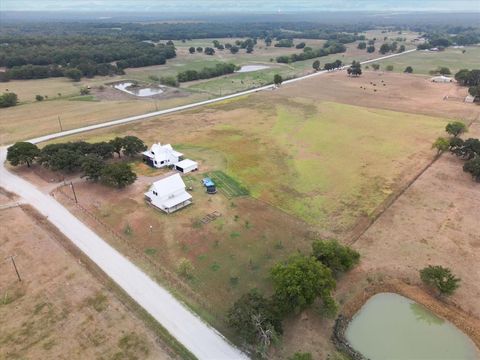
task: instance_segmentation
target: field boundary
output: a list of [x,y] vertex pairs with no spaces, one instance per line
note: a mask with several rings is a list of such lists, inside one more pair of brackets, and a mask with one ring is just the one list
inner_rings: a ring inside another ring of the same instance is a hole
[[19,205],[23,212],[35,222],[39,226],[51,235],[54,240],[67,252],[67,254],[78,260],[81,265],[93,276],[121,303],[138,319],[148,326],[146,327],[155,334],[156,342],[172,359],[194,360],[198,359],[179,342],[157,321],[145,310],[140,306],[121,288],[112,280],[87,256],[74,244],[44,216],[31,206],[27,204]]

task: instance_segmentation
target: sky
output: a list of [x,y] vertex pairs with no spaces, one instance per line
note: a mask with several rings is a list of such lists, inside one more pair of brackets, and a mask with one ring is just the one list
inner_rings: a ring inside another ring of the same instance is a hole
[[220,13],[225,12],[250,13],[282,13],[322,11],[405,11],[480,12],[480,0],[343,0],[233,0],[92,0],[0,0],[0,11],[43,11],[94,12],[151,12],[174,13]]

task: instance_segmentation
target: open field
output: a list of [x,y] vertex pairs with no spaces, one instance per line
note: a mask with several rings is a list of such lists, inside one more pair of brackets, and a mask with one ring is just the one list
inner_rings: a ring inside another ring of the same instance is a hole
[[[461,69],[475,69],[479,67],[480,51],[480,46],[470,46],[463,48],[448,48],[441,52],[419,51],[407,54],[403,56],[385,60],[380,63],[382,70],[388,65],[394,65],[394,72],[403,72],[407,66],[412,66],[414,73],[428,75],[429,71],[437,69],[439,67],[447,67],[451,70],[452,75]],[[461,52],[465,49],[465,53]]]
[[[184,176],[187,186],[193,186],[194,205],[167,217],[143,202],[143,193],[151,182],[165,175],[165,171],[142,170],[139,180],[132,186],[122,191],[106,189],[102,186],[78,182],[76,189],[81,205],[153,261],[178,275],[179,262],[186,258],[193,266],[192,277],[180,280],[201,297],[201,302],[173,284],[167,284],[185,301],[223,332],[230,334],[224,323],[224,312],[238,296],[254,286],[269,291],[269,270],[272,265],[297,250],[308,252],[312,238],[320,236],[335,236],[341,239],[349,238],[358,222],[369,217],[387,199],[401,188],[430,162],[433,156],[430,146],[433,139],[442,134],[447,119],[439,115],[470,120],[479,114],[476,105],[442,101],[445,93],[453,94],[464,91],[452,84],[433,85],[424,77],[368,72],[361,78],[348,78],[344,73],[334,73],[258,94],[182,113],[80,135],[70,138],[98,141],[126,134],[139,136],[148,143],[155,141],[171,142],[188,157],[200,161],[200,173]],[[213,196],[206,195],[200,183],[201,177],[220,170],[248,190],[251,196],[227,197],[222,192]],[[75,209],[71,200],[59,193],[57,198],[122,251],[131,254],[125,243],[109,236],[104,227]],[[309,314],[316,325],[311,327],[327,334],[332,323]],[[132,254],[140,265],[161,281],[163,275]],[[319,336],[323,355],[333,351],[327,337]],[[205,224],[200,220],[215,211],[222,215],[215,220]],[[279,356],[291,353],[295,345],[287,343]]]
[[[173,359],[159,344],[159,341],[132,312],[107,289],[86,269],[84,264],[69,254],[57,243],[56,234],[49,231],[48,226],[32,217],[32,209],[17,207],[0,211],[0,221],[2,225],[2,234],[0,238],[2,259],[6,256],[13,254],[23,282],[18,282],[14,270],[10,261],[3,262],[0,274],[1,291],[0,314],[0,359],[83,359],[87,358],[110,359]],[[5,199],[0,198],[3,204]]]

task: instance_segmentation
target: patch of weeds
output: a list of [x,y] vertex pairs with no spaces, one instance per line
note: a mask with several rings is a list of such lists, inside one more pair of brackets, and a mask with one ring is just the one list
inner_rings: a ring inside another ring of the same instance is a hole
[[122,350],[116,353],[112,358],[114,360],[134,360],[144,358],[146,358],[150,351],[146,342],[146,341],[136,334],[132,332],[121,337],[118,343],[118,347]]
[[86,299],[86,304],[89,306],[93,307],[97,312],[101,312],[105,310],[108,306],[108,298],[101,292],[97,292],[95,295]]
[[233,276],[231,277],[230,277],[229,281],[231,286],[235,286],[238,285],[239,281],[239,277],[237,276]]
[[182,251],[187,253],[188,251],[189,253],[189,248],[188,244],[187,244],[184,242],[182,242],[181,245],[181,249]]
[[249,266],[252,271],[255,271],[259,269],[259,265],[255,263],[250,259],[249,262]]
[[236,206],[236,204],[232,201],[230,204],[231,209],[232,208],[235,208]]
[[238,232],[234,232],[230,233],[230,238],[232,238],[232,239],[240,237],[241,234]]
[[204,260],[208,257],[207,256],[206,254],[201,254],[197,256],[197,259],[200,260]]
[[133,234],[133,230],[131,226],[127,223],[124,228],[123,231],[124,234],[128,236],[131,236]]
[[220,265],[218,263],[214,262],[214,263],[210,265],[210,269],[213,271],[218,271],[220,269]]
[[239,220],[239,216],[237,215],[234,216],[234,221],[237,222]]
[[146,255],[152,256],[156,255],[157,251],[157,249],[153,248],[146,248],[144,251]]
[[218,248],[219,246],[219,241],[217,238],[214,242],[213,246],[214,248]]
[[283,245],[282,241],[279,241],[275,243],[274,247],[276,250],[280,250],[284,249],[284,245]]
[[194,276],[194,271],[195,269],[193,265],[189,259],[183,258],[179,260],[178,267],[178,273],[183,277],[187,279],[192,279]]
[[251,229],[252,226],[248,220],[246,220],[245,223],[245,228],[247,229]]
[[49,350],[53,348],[53,347],[56,343],[54,339],[52,339],[46,342],[42,345],[43,349],[48,351]]
[[0,305],[7,305],[24,296],[25,292],[23,288],[16,288],[15,290],[11,290],[7,289],[0,300]]
[[50,304],[46,302],[43,302],[36,304],[33,311],[33,315],[36,315],[40,313],[45,306],[50,306]]
[[192,228],[197,229],[202,227],[203,224],[200,219],[196,219],[192,221]]

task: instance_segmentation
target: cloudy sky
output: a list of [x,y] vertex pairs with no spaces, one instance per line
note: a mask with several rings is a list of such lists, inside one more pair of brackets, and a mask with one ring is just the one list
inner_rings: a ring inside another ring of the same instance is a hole
[[199,13],[224,12],[264,12],[268,13],[277,12],[328,11],[353,11],[357,10],[372,11],[469,11],[480,12],[480,0],[360,0],[244,0],[117,0],[0,0],[0,11],[7,11],[98,11],[139,12],[146,11],[150,12],[189,13],[195,12]]

